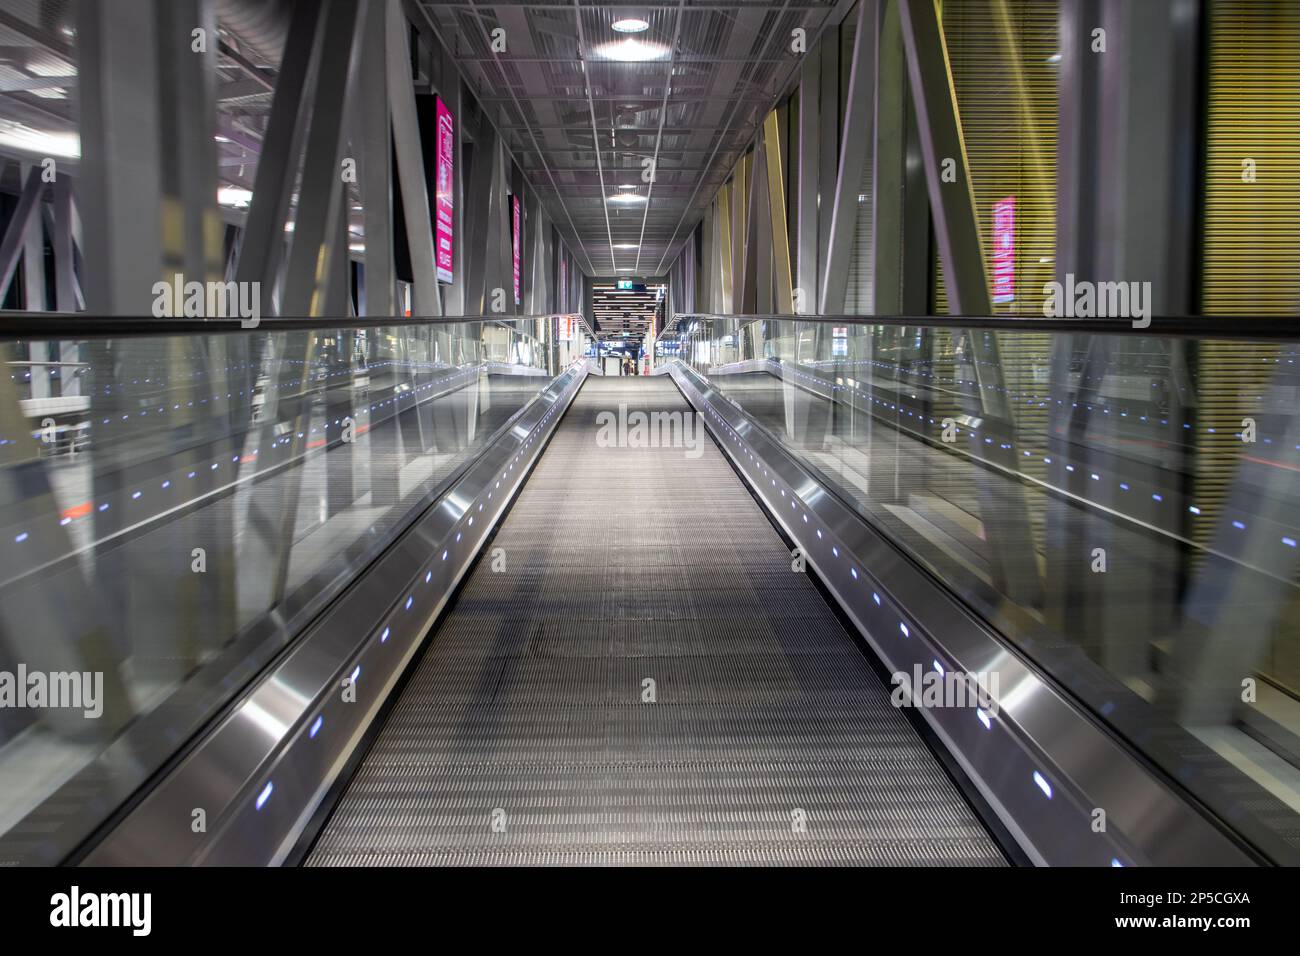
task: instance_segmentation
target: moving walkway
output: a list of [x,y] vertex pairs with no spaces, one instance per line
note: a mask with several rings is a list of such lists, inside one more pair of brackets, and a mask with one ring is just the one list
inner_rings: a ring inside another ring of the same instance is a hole
[[[41,458],[39,424],[21,419],[22,382],[5,382],[4,522],[13,544],[2,568],[4,663],[105,674],[104,716],[93,722],[65,712],[9,715],[0,755],[7,782],[0,853],[11,862],[391,864],[537,863],[1230,864],[1292,861],[1297,826],[1290,777],[1284,612],[1295,586],[1290,482],[1292,342],[1225,341],[1266,364],[1253,403],[1260,441],[1239,449],[1210,440],[1181,339],[1145,335],[1081,357],[1069,331],[964,331],[853,319],[679,316],[665,336],[674,357],[645,379],[602,376],[586,359],[589,330],[545,316],[515,322],[355,320],[349,328],[162,328],[84,340],[91,450]],[[926,675],[997,675],[993,697],[976,705],[899,706],[899,674],[921,686]],[[1190,504],[1211,526],[1179,524],[1160,497],[1206,492]],[[613,426],[636,412],[667,427],[654,442]],[[1238,672],[1266,688],[1266,706],[1240,706]],[[1109,602],[1135,626],[1118,636],[1093,604]],[[1108,570],[1090,571],[1095,546],[1106,552]]]

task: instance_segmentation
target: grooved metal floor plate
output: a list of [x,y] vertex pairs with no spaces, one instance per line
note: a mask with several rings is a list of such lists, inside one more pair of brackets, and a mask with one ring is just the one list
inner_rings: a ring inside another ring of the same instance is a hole
[[641,410],[686,413],[690,410],[668,378],[589,378],[490,547],[503,550],[504,571],[485,554],[461,592],[308,858],[307,865],[750,864],[999,865],[1005,859],[805,575],[791,571],[789,552],[707,435],[701,447],[604,447],[598,441],[598,413]]

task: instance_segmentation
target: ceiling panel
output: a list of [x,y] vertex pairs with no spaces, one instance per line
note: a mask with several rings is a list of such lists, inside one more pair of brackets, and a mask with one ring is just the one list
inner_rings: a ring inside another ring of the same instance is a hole
[[[657,5],[538,2],[423,2],[422,6],[456,56],[489,115],[493,115],[513,155],[586,270],[596,275],[662,275],[692,230],[710,199],[756,134],[763,117],[793,75],[799,57],[790,50],[792,30],[803,26],[813,38],[835,3],[666,2]],[[633,34],[614,30],[615,21],[642,20],[646,28]],[[490,39],[497,28],[504,29],[505,51],[493,50]],[[652,182],[642,178],[647,162],[653,166]]]

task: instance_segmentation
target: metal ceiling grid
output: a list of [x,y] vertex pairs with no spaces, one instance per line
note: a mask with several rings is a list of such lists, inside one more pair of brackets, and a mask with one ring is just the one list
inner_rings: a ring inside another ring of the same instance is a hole
[[[683,243],[714,193],[756,135],[759,125],[800,59],[788,39],[800,25],[813,37],[835,3],[664,2],[648,5],[594,4],[564,0],[490,3],[422,2],[431,21],[443,32],[485,108],[492,114],[527,177],[574,248],[581,247],[596,269],[610,275],[661,269]],[[648,27],[634,34],[614,31],[614,21],[628,18],[644,20]],[[653,185],[642,180],[643,163],[656,159]],[[499,27],[505,50],[491,50],[488,40]],[[624,192],[649,201],[609,201]]]

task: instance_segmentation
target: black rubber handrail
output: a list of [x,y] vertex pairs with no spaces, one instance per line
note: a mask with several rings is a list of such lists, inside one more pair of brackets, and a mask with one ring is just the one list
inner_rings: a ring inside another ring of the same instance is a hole
[[150,316],[113,316],[78,313],[0,311],[0,339],[65,340],[87,338],[213,334],[254,334],[262,332],[378,328],[485,323],[508,325],[512,322],[571,317],[581,322],[588,335],[594,338],[595,334],[588,320],[580,313],[553,313],[530,315],[450,316],[426,317],[413,316],[371,317],[263,317],[255,327],[244,329],[239,318],[157,318]]
[[785,321],[821,323],[836,325],[884,325],[904,327],[961,330],[971,329],[1010,332],[1049,332],[1061,334],[1121,334],[1139,336],[1285,341],[1300,340],[1300,317],[1224,316],[1154,316],[1146,328],[1135,328],[1130,319],[1057,319],[1034,316],[875,316],[857,315],[729,315],[698,313],[677,313],[660,334],[659,339],[677,332],[679,323],[691,320],[739,320],[743,326],[760,321]]

